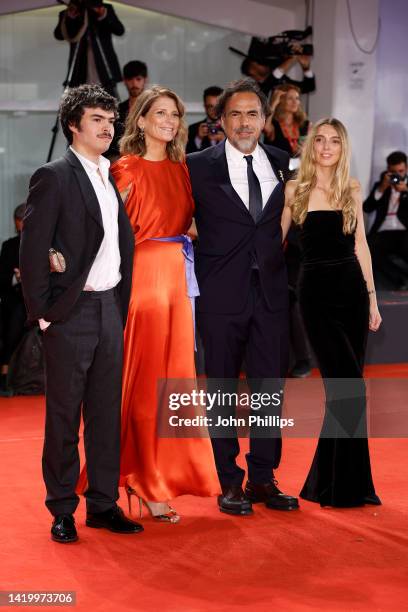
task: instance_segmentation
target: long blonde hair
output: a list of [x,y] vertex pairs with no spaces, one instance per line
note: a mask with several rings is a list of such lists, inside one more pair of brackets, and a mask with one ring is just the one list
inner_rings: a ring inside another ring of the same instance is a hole
[[184,120],[185,108],[183,103],[176,93],[169,89],[158,85],[155,85],[141,93],[127,117],[124,134],[119,142],[121,155],[130,154],[134,154],[143,157],[146,153],[146,145],[142,130],[138,126],[138,122],[139,118],[147,114],[155,101],[163,96],[171,99],[175,102],[180,118],[180,124],[176,136],[171,142],[167,143],[167,155],[170,160],[178,162],[185,160],[185,147],[187,140],[187,128]]
[[[297,125],[300,126],[304,123],[307,118],[307,116],[302,106],[301,100],[299,102],[299,106],[297,111],[293,115],[294,120]],[[279,121],[282,119],[286,112],[285,109],[285,95],[280,101],[275,110],[273,116],[273,118]],[[301,91],[300,88],[295,85],[287,83],[278,86],[277,89],[285,92],[285,94],[292,90],[296,91],[300,95]]]
[[338,120],[334,118],[324,118],[315,123],[307,137],[302,153],[300,167],[296,179],[297,185],[295,189],[292,205],[292,217],[295,223],[302,225],[306,218],[309,200],[311,192],[316,185],[317,178],[314,151],[314,142],[319,128],[325,125],[331,125],[336,131],[341,141],[341,151],[331,183],[328,199],[331,207],[342,211],[343,219],[343,234],[351,234],[355,230],[356,222],[356,206],[352,194],[350,182],[350,149],[349,140],[345,126]]

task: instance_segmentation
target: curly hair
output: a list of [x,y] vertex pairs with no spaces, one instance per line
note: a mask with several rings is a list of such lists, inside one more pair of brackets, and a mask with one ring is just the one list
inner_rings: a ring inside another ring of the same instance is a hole
[[160,98],[165,97],[172,99],[175,103],[180,119],[179,127],[176,136],[171,142],[167,143],[167,154],[169,159],[176,162],[185,160],[185,147],[187,140],[187,128],[184,120],[185,110],[184,105],[175,92],[165,87],[155,85],[148,89],[143,91],[138,97],[133,107],[127,116],[124,134],[119,142],[121,155],[132,154],[142,157],[146,154],[146,145],[145,140],[142,136],[142,130],[139,128],[138,123],[140,117],[145,117],[151,108],[154,102]]
[[116,99],[105,91],[101,86],[93,84],[84,84],[77,87],[67,89],[62,96],[59,111],[59,116],[62,130],[70,145],[73,141],[73,133],[69,126],[72,125],[79,129],[81,120],[86,108],[100,108],[107,112],[113,111],[117,120],[118,115],[118,103]]

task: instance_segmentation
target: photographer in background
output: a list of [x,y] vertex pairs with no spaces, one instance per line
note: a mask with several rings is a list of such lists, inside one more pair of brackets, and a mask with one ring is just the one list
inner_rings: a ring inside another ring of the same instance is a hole
[[189,126],[186,152],[190,153],[203,150],[209,147],[217,144],[223,140],[225,136],[215,110],[218,96],[223,92],[222,88],[215,86],[210,86],[204,90],[203,94],[204,104],[206,115],[205,119]]
[[131,60],[123,67],[123,81],[129,94],[129,98],[121,102],[118,107],[119,117],[119,121],[123,124],[125,124],[127,116],[141,94],[144,90],[148,80],[148,70],[145,62],[137,60]]
[[[277,60],[274,67],[269,63],[261,63],[260,59],[254,59],[249,56],[242,62],[241,69],[241,73],[252,78],[260,85],[263,92],[267,95],[278,86],[282,84],[290,84],[299,88],[302,94],[306,94],[315,91],[316,87],[315,77],[311,67],[311,57],[304,55],[292,55],[281,60]],[[296,64],[300,65],[303,71],[303,79],[300,81],[288,77],[286,73]]]
[[100,84],[108,93],[116,95],[116,84],[122,80],[121,71],[112,41],[112,35],[122,36],[126,30],[116,15],[112,5],[104,3],[100,0],[72,0],[66,9],[59,14],[59,22],[54,31],[54,35],[57,40],[64,40],[70,43],[69,65],[72,65],[72,75],[68,83],[63,84],[71,87],[75,87],[81,84],[88,83]]
[[376,217],[368,235],[368,241],[372,256],[374,273],[382,273],[392,284],[394,289],[406,290],[408,286],[408,278],[406,272],[393,261],[390,256],[397,256],[408,266],[408,196],[407,157],[405,153],[396,150],[387,157],[387,170],[381,174],[380,181],[375,184],[370,194],[363,204],[363,208],[366,213],[376,212]]

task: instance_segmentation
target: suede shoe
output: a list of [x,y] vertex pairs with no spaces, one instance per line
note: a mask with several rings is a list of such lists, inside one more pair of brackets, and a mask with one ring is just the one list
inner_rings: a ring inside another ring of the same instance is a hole
[[299,504],[297,498],[285,494],[280,491],[277,486],[277,481],[274,479],[269,482],[264,484],[255,484],[248,481],[245,490],[245,496],[253,503],[257,503],[264,502],[267,508],[279,510],[291,510],[299,508]]
[[51,529],[51,539],[56,542],[63,543],[69,543],[77,541],[78,537],[75,525],[75,520],[73,514],[63,514],[55,516]]
[[94,528],[105,528],[112,532],[126,534],[130,534],[142,532],[144,530],[142,525],[131,520],[125,516],[123,511],[120,507],[115,505],[115,506],[106,511],[99,513],[93,513],[87,512],[86,522],[86,526]]

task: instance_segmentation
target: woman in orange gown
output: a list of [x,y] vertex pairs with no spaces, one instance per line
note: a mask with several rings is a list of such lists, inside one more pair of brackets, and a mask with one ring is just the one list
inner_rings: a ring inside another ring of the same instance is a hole
[[184,257],[181,243],[153,240],[186,234],[191,224],[194,208],[188,172],[184,159],[184,149],[186,130],[182,119],[184,108],[180,100],[172,91],[157,86],[142,93],[129,115],[121,145],[122,157],[112,166],[112,173],[126,205],[126,209],[134,230],[136,246],[134,259],[132,291],[125,335],[122,405],[121,472],[121,485],[127,487],[128,495],[135,494],[147,504],[152,515],[176,523],[179,517],[168,505],[167,500],[183,494],[206,496],[217,494],[219,487],[209,438],[162,438],[157,435],[157,384],[159,379],[195,379],[193,310],[188,294]]

